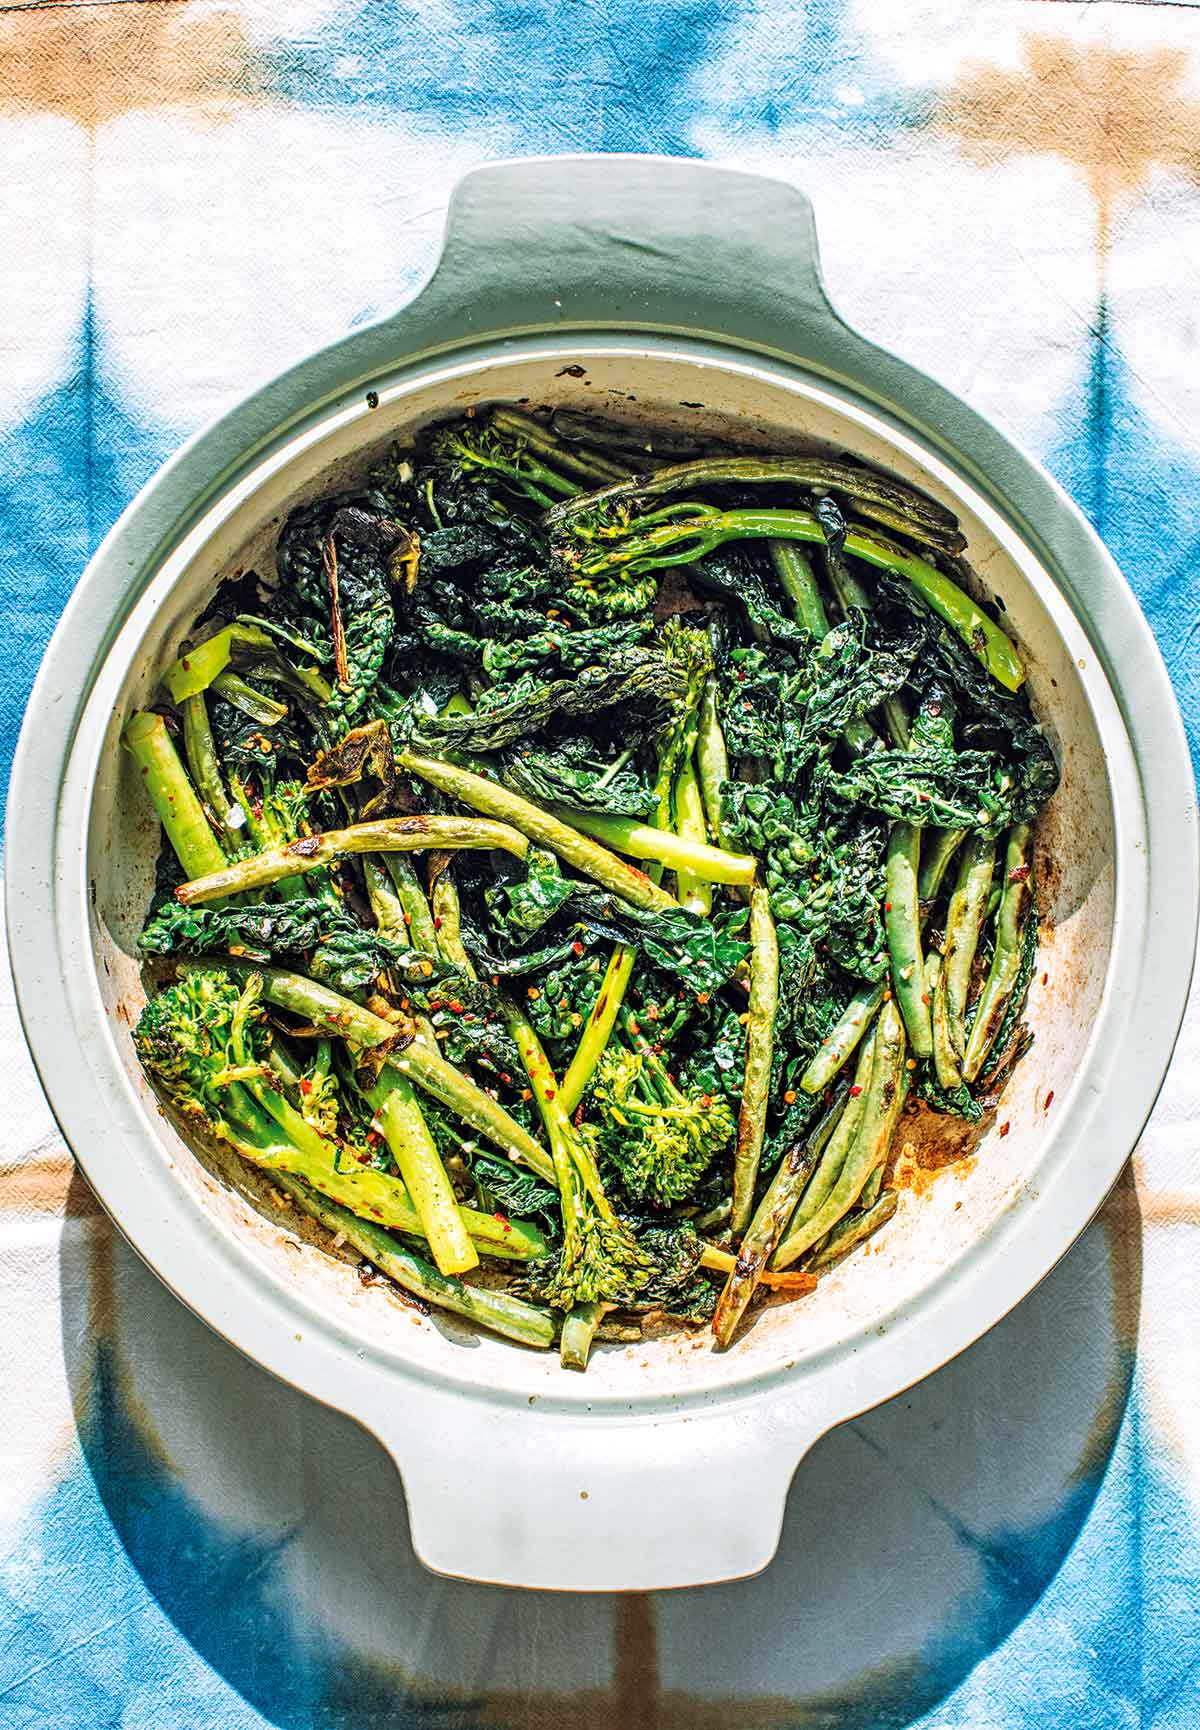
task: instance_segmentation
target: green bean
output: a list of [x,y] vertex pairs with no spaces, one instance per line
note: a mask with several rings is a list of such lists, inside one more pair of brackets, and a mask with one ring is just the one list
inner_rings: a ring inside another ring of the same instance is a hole
[[750,986],[743,1090],[734,1157],[731,1230],[739,1236],[749,1223],[766,1124],[779,982],[779,947],[766,887],[757,884],[750,893]]
[[203,694],[198,693],[182,701],[181,710],[183,719],[185,754],[194,784],[218,824],[226,832],[241,830],[246,821],[246,811],[231,799],[225,789]]
[[696,756],[702,796],[709,829],[715,844],[724,846],[721,792],[723,784],[729,780],[729,759],[718,712],[716,675],[711,673],[706,678],[700,703]]
[[865,1107],[874,1063],[875,1035],[861,1043],[852,1084],[845,1106],[791,1217],[770,1264],[775,1269],[785,1268],[815,1241],[804,1236],[810,1223],[821,1210],[834,1189],[851,1148],[854,1144]]
[[448,848],[497,849],[523,859],[528,853],[528,838],[509,825],[484,819],[443,816],[400,816],[380,819],[293,840],[193,879],[176,889],[177,899],[187,906],[237,892],[264,887],[288,877],[329,866],[349,854]]
[[931,1056],[932,1042],[929,1001],[924,974],[917,886],[921,831],[902,821],[892,825],[888,844],[885,880],[885,924],[893,990],[914,1052],[919,1057]]
[[426,896],[422,888],[412,860],[403,853],[385,853],[383,857],[384,865],[391,879],[402,909],[410,943],[421,954],[432,957],[438,954],[437,935]]
[[162,717],[148,711],[133,714],[123,730],[123,740],[178,860],[189,876],[199,876],[225,869],[225,855],[212,830]]
[[847,1090],[843,1088],[838,1098],[824,1112],[813,1129],[783,1156],[739,1247],[736,1261],[719,1299],[712,1321],[712,1330],[719,1348],[727,1347],[759,1283],[760,1279],[817,1161],[833,1133],[846,1102]]
[[855,1136],[829,1197],[801,1229],[791,1228],[772,1265],[781,1266],[784,1250],[791,1261],[818,1242],[855,1205],[872,1170],[884,1161],[903,1099],[905,1039],[904,1025],[895,1003],[889,999],[882,1007],[875,1036],[870,1079]]
[[[897,1190],[888,1190],[858,1212],[851,1215],[830,1231],[821,1247],[810,1259],[807,1265],[810,1270],[829,1266],[870,1237],[893,1217],[898,1207],[899,1197]],[[882,1172],[882,1167],[877,1167],[877,1172]]]
[[[943,973],[943,956],[934,949],[925,956],[926,987],[931,999],[931,1027],[933,1047],[933,1060],[940,1085],[947,1088],[959,1086],[961,1079],[961,1053],[956,1049],[950,1033]],[[944,1081],[942,1076],[955,1076],[953,1081]]]
[[968,831],[964,828],[931,828],[926,829],[923,834],[918,889],[919,899],[923,902],[930,902],[936,899],[947,869]]
[[1022,948],[1021,925],[1030,890],[1031,861],[1030,854],[1031,830],[1029,824],[1020,824],[1010,830],[1006,839],[1002,896],[996,919],[995,943],[991,966],[977,1005],[962,1066],[965,1079],[972,1081],[977,1076],[1004,1016],[1004,1011],[1021,969]]
[[456,967],[467,977],[473,980],[477,978],[476,971],[463,942],[461,932],[461,910],[457,886],[449,868],[439,872],[434,880],[431,891],[431,902],[437,947],[444,960]]
[[800,1088],[811,1094],[819,1093],[831,1081],[851,1055],[874,1018],[884,997],[884,985],[860,985],[836,1024],[819,1048],[800,1079]]
[[672,897],[645,874],[558,817],[492,781],[455,765],[404,751],[397,756],[397,768],[427,781],[449,796],[486,815],[508,823],[620,897],[643,909],[654,911],[677,906]]
[[262,727],[272,727],[285,718],[289,712],[286,704],[269,697],[255,688],[235,672],[225,671],[212,680],[212,689],[221,697]]
[[443,1276],[431,1265],[395,1241],[386,1230],[317,1195],[303,1182],[283,1172],[272,1172],[272,1179],[300,1208],[342,1239],[404,1289],[435,1306],[457,1313],[510,1340],[544,1350],[552,1345],[556,1326],[550,1313],[504,1292],[470,1286],[457,1278]]
[[884,1167],[881,1163],[874,1170],[868,1178],[859,1199],[859,1207],[863,1210],[867,1210],[874,1206],[879,1197],[882,1187],[884,1172]]
[[995,861],[995,846],[990,835],[972,834],[961,853],[956,883],[949,902],[943,958],[934,995],[934,1021],[940,1028],[940,1038],[935,1034],[935,1064],[940,1085],[949,1090],[962,1082],[961,1064],[966,1042],[964,1020],[973,964],[984,922]]

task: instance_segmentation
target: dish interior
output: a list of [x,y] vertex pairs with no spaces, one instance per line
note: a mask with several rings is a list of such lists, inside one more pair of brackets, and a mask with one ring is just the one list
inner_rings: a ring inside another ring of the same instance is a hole
[[164,1117],[135,1059],[130,1033],[144,999],[135,944],[153,884],[159,832],[117,739],[130,710],[152,701],[158,677],[221,578],[241,569],[272,570],[274,537],[291,507],[356,478],[391,440],[408,441],[427,421],[496,399],[563,406],[644,427],[680,427],[751,449],[846,451],[923,488],[955,509],[968,540],[967,557],[984,591],[1000,597],[1027,666],[1030,697],[1061,763],[1062,783],[1039,823],[1037,869],[1042,905],[1042,945],[1027,1017],[1037,1042],[1011,1080],[994,1123],[971,1157],[936,1172],[915,1157],[896,1217],[871,1243],[825,1275],[813,1297],[762,1311],[729,1352],[718,1358],[688,1333],[596,1350],[587,1380],[587,1403],[682,1394],[778,1369],[814,1365],[926,1302],[1051,1173],[1053,1128],[1068,1102],[1104,998],[1113,940],[1115,810],[1106,760],[1120,725],[1115,704],[1085,637],[1043,569],[1006,522],[948,468],[868,411],[814,381],[657,349],[589,346],[567,351],[562,346],[470,368],[377,385],[378,404],[360,397],[287,443],[215,504],[164,563],[118,635],[91,699],[97,741],[86,858],[91,954],[110,1039],[149,1132],[129,1158],[165,1160],[210,1229],[307,1308],[374,1356],[474,1385],[584,1399],[580,1378],[564,1377],[555,1354],[534,1354],[481,1336],[450,1317],[422,1317],[317,1244],[242,1164],[188,1148]]

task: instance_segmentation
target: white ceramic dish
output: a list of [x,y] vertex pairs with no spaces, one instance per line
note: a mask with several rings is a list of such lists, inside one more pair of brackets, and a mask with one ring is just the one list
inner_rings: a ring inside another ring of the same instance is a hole
[[[607,158],[485,169],[459,189],[441,268],[410,308],[280,380],[187,448],[131,508],[90,567],[46,657],[14,769],[8,860],[9,921],[22,1017],[52,1105],[101,1199],[164,1280],[218,1329],[275,1372],[363,1421],[393,1453],[405,1480],[416,1551],[435,1569],[506,1583],[591,1589],[680,1585],[750,1573],[771,1558],[795,1464],[825,1429],[935,1368],[1006,1312],[1070,1244],[1114,1181],[1157,1092],[1183,1011],[1194,941],[1197,883],[1194,795],[1182,729],[1148,629],[1102,546],[1051,481],[955,399],[845,330],[820,294],[807,206],[788,188],[687,163]],[[1005,1095],[1006,1136],[986,1138],[970,1171],[912,1190],[875,1244],[831,1272],[811,1300],[769,1311],[723,1356],[683,1336],[597,1352],[586,1378],[440,1317],[422,1319],[295,1234],[288,1215],[222,1181],[173,1134],[136,1064],[128,1031],[143,998],[133,946],[148,902],[158,835],[116,741],[130,709],[150,699],[158,676],[222,574],[268,560],[281,517],[429,419],[477,402],[528,400],[695,428],[768,449],[842,447],[923,487],[958,513],[979,580],[1002,598],[1064,776],[1038,832],[1047,934],[1029,1014],[1038,1043]],[[498,258],[498,238],[517,233],[536,280]]]

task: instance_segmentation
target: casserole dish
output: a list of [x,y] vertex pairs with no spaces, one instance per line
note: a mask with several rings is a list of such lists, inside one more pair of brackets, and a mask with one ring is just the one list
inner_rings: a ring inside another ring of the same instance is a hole
[[[1183,1015],[1194,949],[1198,889],[1195,797],[1182,724],[1146,622],[1101,544],[1055,483],[963,403],[843,326],[822,291],[810,208],[781,183],[672,159],[580,157],[500,165],[470,174],[454,195],[440,264],[407,308],[286,373],[185,446],[127,510],[86,571],[52,642],[32,696],[13,771],[7,906],[19,1006],[37,1067],[61,1126],[99,1196],[137,1249],[186,1303],[261,1364],[371,1429],[402,1470],[416,1552],[433,1569],[503,1584],[578,1589],[660,1588],[744,1576],[771,1559],[794,1467],[823,1431],[930,1372],[1004,1314],[1062,1255],[1106,1195],[1154,1102]],[[815,1299],[769,1310],[722,1356],[680,1335],[597,1353],[585,1383],[541,1357],[404,1309],[295,1231],[288,1216],[217,1178],[162,1117],[128,1039],[143,997],[135,946],[152,885],[158,835],[117,741],[222,575],[263,564],[286,511],[358,473],[385,446],[437,417],[496,400],[548,404],[775,449],[843,448],[938,496],[959,515],[979,582],[1000,599],[1028,666],[1030,693],[1062,764],[1063,784],[1038,826],[1045,936],[1029,1018],[1039,1042],[1005,1095],[1006,1137],[987,1136],[968,1178],[914,1186],[880,1239],[826,1276]]]

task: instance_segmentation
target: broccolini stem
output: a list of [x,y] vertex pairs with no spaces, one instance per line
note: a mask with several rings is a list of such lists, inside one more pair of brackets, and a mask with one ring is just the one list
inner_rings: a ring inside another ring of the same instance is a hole
[[[399,1178],[373,1168],[350,1165],[340,1171],[333,1163],[333,1145],[320,1149],[309,1142],[307,1152],[294,1144],[290,1128],[262,1108],[240,1088],[230,1088],[230,1116],[256,1134],[254,1142],[236,1141],[241,1154],[273,1174],[286,1169],[338,1204],[407,1236],[424,1237],[422,1221],[404,1183]],[[496,1259],[523,1261],[539,1260],[547,1253],[547,1241],[537,1226],[527,1221],[500,1218],[465,1206],[460,1212],[473,1243],[480,1252]],[[277,1123],[286,1140],[274,1133]]]
[[962,1083],[961,1064],[966,1042],[964,1020],[973,964],[986,913],[995,862],[995,845],[989,835],[972,834],[961,854],[956,884],[949,903],[942,963],[934,995],[934,1018],[943,1036],[935,1039],[935,1062],[939,1084],[948,1090]]
[[1021,970],[1022,945],[1021,926],[1030,891],[1031,862],[1030,855],[1031,827],[1024,822],[1009,830],[1005,845],[1002,897],[996,918],[995,945],[990,969],[978,1002],[966,1048],[962,1069],[965,1080],[972,1081],[976,1078],[1004,1017],[1005,1009]]
[[830,628],[822,597],[808,557],[799,547],[786,540],[770,540],[768,548],[776,576],[792,604],[794,615],[816,640],[823,640]]
[[719,1299],[712,1321],[712,1330],[719,1348],[727,1347],[749,1303],[819,1157],[831,1137],[847,1101],[847,1091],[844,1087],[808,1134],[785,1153],[738,1249],[736,1261]]
[[[804,510],[739,509],[662,522],[639,533],[635,520],[621,539],[611,538],[576,555],[579,578],[594,581],[622,568],[637,576],[666,565],[693,562],[729,541],[741,539],[794,539],[824,545],[825,533],[817,518]],[[956,583],[928,561],[895,545],[880,534],[864,528],[852,528],[845,537],[845,551],[870,564],[905,577],[935,613],[956,632],[996,680],[1009,691],[1016,691],[1025,679],[1024,667],[1013,643]]]
[[[694,753],[689,751],[681,766],[675,788],[676,831],[680,840],[707,847],[707,832],[701,791],[694,760]],[[678,870],[677,875],[677,893],[680,904],[688,910],[705,917],[711,914],[713,895],[711,884],[687,870]]]
[[492,1142],[510,1158],[534,1171],[549,1184],[555,1183],[555,1166],[543,1148],[498,1102],[445,1059],[432,1045],[420,1038],[393,1056],[389,1055],[388,1062],[410,1076],[413,1081]]
[[852,1054],[883,1002],[884,988],[882,984],[863,985],[857,990],[839,1019],[810,1062],[800,1080],[799,1086],[811,1095],[821,1092]]
[[[388,1054],[387,1061],[480,1132],[516,1163],[529,1167],[548,1183],[555,1183],[555,1166],[535,1139],[493,1099],[422,1040],[414,1039],[409,1045]],[[321,1031],[368,1049],[396,1038],[397,1025],[306,976],[271,968],[260,969],[224,956],[197,960],[181,959],[177,965],[180,973],[201,972],[217,967],[242,980],[261,973],[264,999],[319,1027]]]
[[184,700],[181,706],[183,721],[185,753],[193,782],[219,826],[227,835],[240,830],[246,822],[246,813],[241,805],[231,800],[225,789],[203,694],[199,693]]
[[557,507],[546,518],[548,527],[581,509],[595,509],[599,504],[624,498],[651,499],[713,484],[772,485],[790,484],[809,490],[836,492],[852,499],[857,512],[925,543],[950,552],[960,551],[965,543],[953,514],[935,501],[881,474],[821,457],[710,457],[674,464]]
[[570,1115],[574,1113],[585,1093],[601,1057],[606,1049],[634,967],[636,947],[619,944],[614,947],[596,1000],[592,1007],[575,1052],[563,1078],[559,1091],[564,1110]]
[[[230,1114],[254,1131],[254,1144],[237,1143],[245,1156],[268,1169],[290,1171],[336,1201],[393,1229],[417,1236],[427,1236],[425,1221],[404,1181],[370,1167],[352,1165],[340,1170],[334,1162],[338,1147],[255,1072],[243,1035],[238,1035],[234,1046],[247,1073],[227,1091]],[[460,1223],[466,1267],[477,1266],[478,1255],[466,1236],[477,1237],[487,1252],[508,1259],[536,1259],[545,1252],[545,1239],[536,1227],[521,1222],[504,1221],[473,1209],[464,1209]],[[401,1141],[411,1139],[412,1125],[396,1116],[391,1127]],[[283,1141],[271,1137],[275,1125],[283,1133]],[[397,1149],[388,1133],[389,1146],[395,1157]]]
[[535,1031],[525,1015],[511,998],[502,993],[499,1000],[505,1023],[517,1046],[529,1081],[535,1103],[551,1146],[560,1195],[566,1200],[571,1186],[566,1183],[564,1174],[571,1171],[589,1193],[603,1218],[611,1222],[616,1216],[605,1194],[598,1169],[592,1156],[577,1133],[563,1104],[559,1085]]
[[236,648],[260,654],[276,651],[275,639],[256,624],[237,622],[222,629],[206,640],[178,657],[164,673],[162,681],[174,702],[181,705],[185,700],[206,690],[229,665]]
[[240,891],[264,887],[287,877],[325,867],[350,854],[447,848],[499,849],[523,859],[529,851],[526,837],[506,824],[481,819],[440,816],[404,816],[386,818],[303,837],[230,864],[178,887],[176,894],[180,902],[188,906]]
[[280,1171],[271,1176],[299,1207],[348,1244],[401,1287],[437,1307],[462,1315],[479,1325],[517,1343],[547,1350],[554,1341],[555,1325],[551,1313],[504,1292],[469,1286],[459,1279],[441,1275],[433,1266],[396,1242],[382,1227],[364,1220],[316,1194],[308,1185]]
[[884,923],[890,960],[892,984],[915,1055],[926,1058],[933,1053],[929,997],[925,980],[917,886],[921,831],[906,822],[895,822],[890,833],[886,858]]
[[633,819],[590,811],[586,813],[555,806],[552,810],[563,817],[569,815],[580,830],[614,850],[638,859],[658,861],[668,869],[689,873],[705,882],[746,886],[753,882],[757,862],[750,856],[730,853]]
[[[565,475],[587,482],[610,482],[628,478],[631,470],[596,451],[568,445],[558,439],[547,425],[513,408],[499,407],[492,411],[491,421],[496,428],[521,438],[528,449],[535,451]],[[578,493],[581,489],[573,484],[571,493]]]
[[936,900],[948,867],[968,831],[964,828],[930,828],[924,830],[918,888],[919,899],[924,903]]
[[775,1257],[774,1266],[784,1265],[816,1244],[854,1207],[871,1172],[885,1160],[904,1094],[904,1067],[905,1039],[904,1024],[894,1001],[888,999],[881,1008],[873,1045],[870,1079],[854,1139],[830,1195],[801,1228],[792,1227]]
[[778,941],[766,887],[756,884],[750,897],[750,990],[747,1014],[747,1039],[742,1100],[735,1146],[731,1230],[739,1237],[750,1221],[755,1187],[764,1136],[769,1095],[775,1019],[778,1005],[779,969]]
[[[829,1266],[870,1237],[893,1217],[898,1207],[899,1197],[897,1190],[889,1190],[873,1199],[862,1211],[852,1214],[830,1231],[824,1242],[810,1260],[807,1266],[812,1270]],[[881,1174],[883,1167],[877,1167],[874,1176]]]
[[782,1239],[771,1260],[772,1268],[785,1268],[816,1240],[805,1236],[810,1222],[821,1210],[832,1193],[855,1141],[864,1111],[874,1062],[875,1034],[861,1043],[852,1083],[845,1106],[792,1215]]
[[591,1347],[603,1317],[615,1306],[600,1300],[576,1304],[564,1317],[560,1337],[560,1360],[563,1367],[580,1371],[586,1370]]
[[404,751],[397,756],[397,768],[428,782],[450,797],[515,828],[620,897],[645,910],[666,910],[677,903],[646,875],[559,818],[495,782],[452,764]]
[[137,712],[127,722],[122,738],[181,866],[192,877],[224,870],[226,857],[211,828],[162,717],[150,712]]
[[696,754],[702,797],[711,835],[718,846],[724,847],[723,818],[721,796],[722,785],[729,780],[729,758],[718,711],[716,674],[710,673],[705,679],[700,708]]
[[393,1069],[385,1068],[366,1095],[421,1221],[421,1228],[441,1274],[458,1274],[478,1265],[478,1255],[471,1241],[448,1176],[408,1079]]

